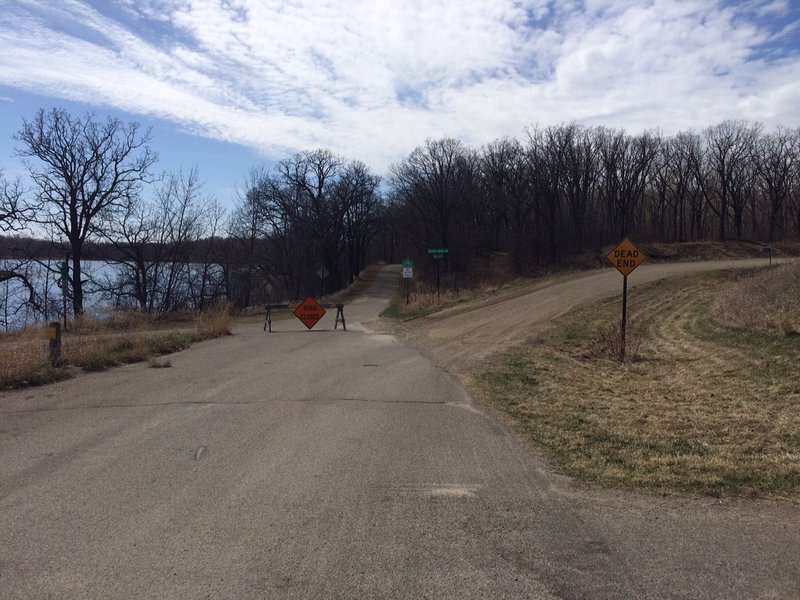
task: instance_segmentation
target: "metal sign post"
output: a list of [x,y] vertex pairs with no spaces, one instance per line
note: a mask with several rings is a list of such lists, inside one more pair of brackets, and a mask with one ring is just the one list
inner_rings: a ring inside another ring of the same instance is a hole
[[441,300],[440,299],[440,263],[443,258],[448,254],[449,250],[448,248],[432,248],[427,251],[436,261],[437,267],[437,299]]
[[647,256],[632,243],[627,237],[615,247],[606,257],[611,263],[623,276],[623,287],[621,333],[621,339],[620,360],[624,362],[626,351],[627,302],[627,291],[628,275],[636,268],[646,260]]
[[403,262],[403,277],[405,281],[406,295],[406,304],[408,305],[410,301],[410,281],[413,276],[413,261],[410,259],[405,259]]

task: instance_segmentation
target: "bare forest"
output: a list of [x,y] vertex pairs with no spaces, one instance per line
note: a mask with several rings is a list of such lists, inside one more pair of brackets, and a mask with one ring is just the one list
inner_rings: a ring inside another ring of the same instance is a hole
[[[503,138],[476,149],[454,138],[429,139],[392,167],[384,179],[371,172],[367,165],[322,149],[306,151],[266,167],[243,168],[241,190],[236,199],[208,197],[197,170],[163,174],[156,171],[158,157],[151,147],[152,133],[132,123],[52,109],[24,122],[15,138],[18,155],[24,158],[29,177],[11,182],[0,173],[0,229],[3,257],[0,279],[6,287],[4,310],[8,319],[8,285],[23,291],[23,309],[40,319],[63,313],[62,288],[71,314],[83,315],[87,290],[102,295],[107,306],[161,315],[180,310],[200,311],[221,300],[240,308],[338,290],[352,282],[369,262],[416,258],[415,278],[430,271],[428,248],[448,248],[445,270],[466,283],[476,264],[501,255],[518,275],[577,254],[595,253],[627,236],[639,242],[679,242],[736,239],[763,243],[800,237],[800,129],[764,130],[758,123],[726,121],[702,130],[665,135],[653,130],[639,133],[572,123],[546,127],[530,126],[520,138]],[[100,258],[114,267],[99,274],[83,268],[88,258]]]

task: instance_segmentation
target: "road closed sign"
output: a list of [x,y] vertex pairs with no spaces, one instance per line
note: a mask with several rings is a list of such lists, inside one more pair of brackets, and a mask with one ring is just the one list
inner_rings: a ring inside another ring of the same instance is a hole
[[326,313],[325,309],[312,297],[308,296],[292,313],[309,329],[313,328]]
[[622,241],[606,256],[611,263],[622,275],[626,277],[635,269],[646,260],[647,256],[640,250],[636,246],[636,245],[627,238]]

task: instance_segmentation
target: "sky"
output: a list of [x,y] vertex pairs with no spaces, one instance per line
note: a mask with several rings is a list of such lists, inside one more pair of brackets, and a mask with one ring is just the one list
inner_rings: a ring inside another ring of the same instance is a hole
[[633,133],[652,128],[670,134],[691,128],[698,131],[728,118],[761,122],[767,128],[800,126],[800,0],[563,0],[0,0],[0,168],[10,177],[24,172],[12,135],[41,108],[63,107],[75,115],[111,116],[152,128],[152,147],[160,155],[159,170],[198,169],[207,193],[231,204],[251,167],[287,158],[300,151],[326,148],[350,160],[361,160],[381,177],[428,138],[455,137],[475,148],[504,136],[523,138],[526,126],[572,122],[621,128]]

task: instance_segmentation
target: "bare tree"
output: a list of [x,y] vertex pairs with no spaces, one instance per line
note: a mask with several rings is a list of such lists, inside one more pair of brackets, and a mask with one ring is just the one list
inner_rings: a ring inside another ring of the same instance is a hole
[[187,173],[182,172],[171,174],[157,189],[157,229],[159,236],[156,244],[159,251],[154,258],[154,275],[158,288],[158,292],[154,299],[155,312],[164,313],[177,310],[188,305],[190,300],[188,280],[191,276],[193,252],[196,243],[204,234],[203,216],[209,201],[202,196],[202,186],[197,169],[193,168]]
[[646,132],[636,136],[629,136],[623,131],[605,131],[599,136],[601,161],[603,166],[602,177],[602,190],[607,206],[609,233],[613,237],[616,231],[620,238],[629,235],[632,225],[637,222],[637,213],[641,208],[641,202],[648,184],[653,163],[657,155],[659,144],[659,136]]
[[505,138],[491,143],[484,148],[481,154],[479,166],[480,205],[477,209],[484,213],[486,224],[490,229],[491,249],[496,251],[510,250],[516,272],[521,273],[524,269],[524,259],[527,246],[526,241],[533,205],[531,201],[529,167],[524,149],[518,140]]
[[780,127],[776,132],[763,136],[758,143],[754,162],[757,175],[757,182],[766,204],[768,240],[773,242],[776,232],[784,234],[783,225],[786,220],[783,215],[789,209],[793,186],[797,185],[796,181],[800,162],[800,139],[794,131]]
[[[706,154],[705,169],[702,179],[703,191],[707,204],[718,218],[719,241],[725,241],[727,237],[727,226],[731,216],[731,207],[733,203],[737,208],[742,195],[737,195],[736,185],[744,181],[744,167],[752,158],[754,143],[760,132],[760,125],[751,125],[743,121],[733,121],[729,120],[705,129]],[[741,236],[741,223],[740,218],[737,222],[737,235]]]
[[22,200],[24,192],[19,178],[13,181],[7,181],[2,170],[0,170],[0,232],[16,231],[24,227],[25,220],[30,217],[29,212],[25,210]]
[[417,147],[404,161],[392,167],[391,185],[395,196],[411,211],[415,225],[414,230],[408,232],[415,241],[415,245],[421,248],[432,245],[447,248],[454,233],[457,220],[468,217],[463,209],[465,202],[472,196],[477,179],[475,156],[459,141],[451,137],[438,140],[427,140],[424,146]]
[[147,145],[150,139],[150,130],[140,134],[138,122],[123,124],[120,120],[110,117],[101,123],[91,112],[82,118],[73,116],[63,109],[55,108],[50,111],[39,110],[32,121],[23,120],[23,125],[14,138],[22,144],[17,153],[20,157],[37,159],[36,163],[25,162],[36,190],[27,207],[36,212],[35,222],[53,229],[70,244],[72,267],[72,294],[74,315],[83,314],[83,289],[82,268],[84,244],[96,231],[100,215],[121,207],[137,194],[142,183],[147,180],[150,167],[156,162],[157,156]]
[[[268,178],[267,170],[262,166],[252,168],[246,178],[243,191],[239,192],[239,198],[228,225],[228,250],[225,254],[226,282],[229,298],[233,299],[237,307],[242,308],[249,307],[254,299],[261,266],[267,261],[262,240],[265,234],[265,221],[259,196],[261,192],[260,187]],[[258,301],[266,301],[267,297],[259,297]],[[266,288],[268,284],[261,287]]]
[[290,189],[295,190],[294,198],[296,205],[297,215],[310,236],[305,242],[313,248],[312,253],[307,256],[306,270],[313,272],[322,267],[327,270],[336,287],[340,285],[342,280],[339,260],[344,242],[344,217],[350,207],[353,198],[341,189],[345,160],[327,150],[319,149],[309,152],[305,152],[281,163],[278,169],[284,184]]
[[352,162],[345,169],[335,191],[339,198],[338,203],[345,209],[343,214],[344,238],[347,249],[348,279],[351,284],[364,267],[368,248],[377,233],[378,220],[380,216],[381,204],[378,193],[379,177],[370,174],[367,166],[360,162]]
[[[546,256],[547,261],[553,262],[557,260],[559,253],[564,208],[561,195],[563,172],[565,163],[564,154],[567,141],[562,128],[558,126],[552,126],[544,129],[532,128],[527,131],[528,144],[526,150],[526,156],[528,167],[528,176],[531,182],[532,200],[534,204],[533,211],[535,232],[534,241],[538,245],[537,254]],[[545,246],[541,247],[541,240],[546,240]]]
[[600,173],[595,137],[592,130],[573,123],[562,127],[565,144],[561,156],[563,163],[561,183],[568,211],[571,217],[573,230],[572,235],[578,247],[585,246],[589,227],[587,222],[591,215],[595,193]]
[[[23,190],[19,179],[9,183],[2,171],[0,171],[0,232],[16,231],[24,227],[26,219],[30,217],[22,204]],[[19,280],[27,289],[29,293],[29,302],[34,304],[36,297],[35,290],[27,273],[18,266],[3,264],[0,270],[0,282],[5,282],[15,279]],[[8,309],[7,302],[3,301],[4,311]]]
[[160,223],[154,207],[139,197],[133,197],[101,230],[103,237],[111,243],[115,250],[114,255],[110,260],[118,270],[115,279],[106,282],[102,289],[116,300],[115,304],[125,306],[125,298],[131,298],[141,312],[149,312],[152,308],[158,288],[158,282],[155,275],[160,265],[158,259],[163,250],[159,245],[160,237]]

